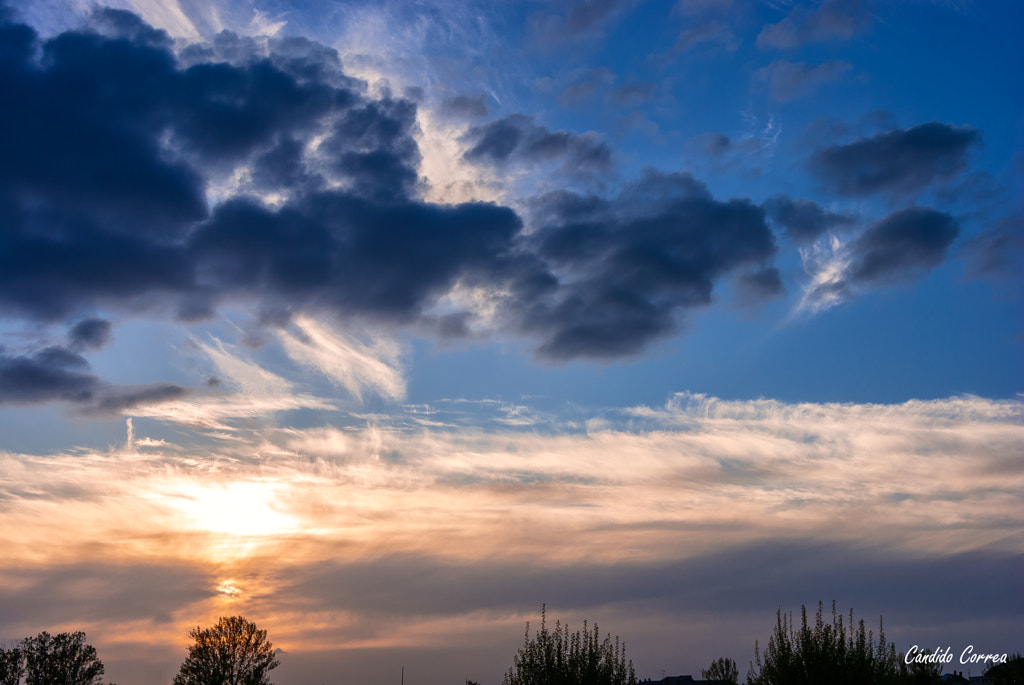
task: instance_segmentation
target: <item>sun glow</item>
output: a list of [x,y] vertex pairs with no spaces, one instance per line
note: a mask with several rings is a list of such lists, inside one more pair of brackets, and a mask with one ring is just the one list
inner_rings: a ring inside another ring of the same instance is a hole
[[173,505],[195,529],[241,537],[262,537],[288,534],[300,529],[300,523],[295,517],[285,511],[281,487],[274,482],[258,481],[240,481],[218,484],[190,484],[171,494]]

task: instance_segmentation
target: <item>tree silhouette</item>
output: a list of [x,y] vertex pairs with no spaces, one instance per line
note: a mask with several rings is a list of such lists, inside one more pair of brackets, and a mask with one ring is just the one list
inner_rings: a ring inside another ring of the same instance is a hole
[[104,668],[94,647],[85,643],[85,632],[61,633],[54,636],[44,630],[35,637],[25,638],[13,649],[0,649],[0,685],[20,685],[24,676],[26,685],[99,685]]
[[24,674],[25,669],[24,664],[24,655],[20,648],[15,647],[10,649],[0,648],[0,685],[20,685],[21,679]]
[[[936,685],[941,682],[942,670],[942,664],[936,663],[914,661],[914,662],[906,666],[906,673],[905,682],[909,685]],[[926,649],[921,652],[922,657],[932,654],[934,650]]]
[[514,657],[513,665],[504,678],[503,685],[638,685],[631,660],[626,661],[624,644],[620,644],[618,636],[613,642],[609,633],[602,642],[596,623],[590,632],[585,620],[583,630],[570,634],[568,627],[557,622],[554,631],[549,631],[546,626],[546,609],[542,605],[542,620],[540,629],[531,639],[528,622],[525,631],[524,644]]
[[847,625],[833,604],[831,623],[824,620],[822,604],[820,602],[813,627],[808,624],[806,607],[802,607],[801,627],[797,628],[791,616],[777,611],[777,623],[763,656],[755,642],[755,661],[748,676],[748,685],[819,685],[824,682],[833,685],[888,685],[902,682],[906,677],[906,667],[896,652],[894,643],[886,643],[880,619],[877,641],[872,631],[866,631],[863,619],[855,626],[851,608]]
[[1006,664],[997,664],[992,666],[985,671],[985,676],[992,678],[997,685],[1024,685],[1024,655],[1017,653],[1010,656]]
[[708,669],[702,669],[701,674],[703,679],[726,685],[738,685],[738,668],[735,662],[730,658],[719,658],[711,663]]
[[195,641],[189,648],[189,654],[174,679],[174,685],[270,685],[267,673],[279,665],[271,643],[266,640],[267,631],[259,629],[255,624],[240,616],[220,617],[216,626],[204,629],[197,627],[188,634]]

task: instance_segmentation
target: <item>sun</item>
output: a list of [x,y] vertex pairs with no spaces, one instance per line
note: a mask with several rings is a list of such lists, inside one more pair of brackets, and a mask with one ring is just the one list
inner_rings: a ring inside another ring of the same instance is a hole
[[240,537],[264,537],[288,534],[301,528],[297,518],[286,511],[284,494],[279,483],[259,480],[247,480],[222,483],[205,484],[189,483],[172,495],[174,507],[178,509],[189,524],[196,529]]

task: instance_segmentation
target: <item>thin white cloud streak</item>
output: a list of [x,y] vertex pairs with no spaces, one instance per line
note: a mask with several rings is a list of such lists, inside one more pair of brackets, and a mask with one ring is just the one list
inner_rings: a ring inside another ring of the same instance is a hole
[[806,315],[814,316],[842,304],[850,295],[845,282],[845,274],[850,260],[842,242],[833,234],[826,234],[813,244],[799,249],[802,265],[810,280],[804,288],[803,295],[791,312],[790,318]]
[[399,366],[402,349],[397,342],[379,336],[367,344],[337,331],[307,315],[296,316],[293,323],[298,332],[281,331],[280,338],[286,352],[292,359],[320,372],[361,400],[365,391],[371,391],[391,400],[403,399],[406,391],[405,381]]
[[287,380],[265,369],[257,363],[247,358],[235,347],[224,343],[211,335],[212,345],[195,339],[190,340],[195,347],[211,360],[219,373],[232,385],[245,394],[259,396],[270,396],[290,393],[293,385]]
[[135,417],[144,417],[212,431],[234,432],[238,428],[230,424],[229,420],[264,418],[276,413],[303,409],[322,410],[336,410],[336,405],[324,399],[304,394],[255,397],[233,394],[220,396],[208,395],[184,400],[132,408],[127,413]]
[[[148,418],[201,430],[209,437],[238,440],[239,421],[245,422],[248,429],[253,419],[264,419],[282,412],[301,410],[333,410],[338,407],[331,401],[305,393],[296,392],[291,382],[267,370],[244,354],[237,348],[211,336],[211,344],[194,339],[190,339],[190,346],[209,359],[219,375],[213,389],[184,399],[134,407],[124,413],[130,417]],[[141,445],[132,434],[129,422],[128,447]],[[157,442],[149,441],[147,447],[158,447]]]

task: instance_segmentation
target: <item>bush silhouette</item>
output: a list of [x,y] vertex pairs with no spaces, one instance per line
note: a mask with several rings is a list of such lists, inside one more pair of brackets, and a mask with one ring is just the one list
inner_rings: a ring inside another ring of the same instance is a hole
[[636,685],[637,681],[631,661],[626,661],[624,646],[616,636],[613,643],[610,633],[601,641],[597,624],[590,631],[586,621],[582,630],[570,634],[568,627],[556,622],[555,630],[549,631],[546,626],[546,608],[542,606],[542,618],[540,630],[532,637],[527,623],[523,645],[514,657],[513,665],[504,677],[504,685]]
[[711,663],[708,669],[702,669],[701,678],[722,685],[738,685],[738,668],[735,662],[730,658],[719,658]]
[[992,678],[997,685],[1024,685],[1024,655],[1017,653],[1010,656],[1006,664],[997,664],[992,666],[985,671],[985,676]]
[[833,602],[831,622],[826,622],[820,601],[813,625],[809,625],[806,607],[802,607],[800,628],[796,628],[791,614],[777,613],[777,623],[763,655],[755,642],[755,661],[748,676],[749,685],[856,685],[886,685],[903,682],[906,677],[906,668],[892,643],[886,643],[880,617],[877,641],[872,631],[866,631],[864,621],[855,624],[851,608],[848,624],[844,622],[843,615],[837,613]]

